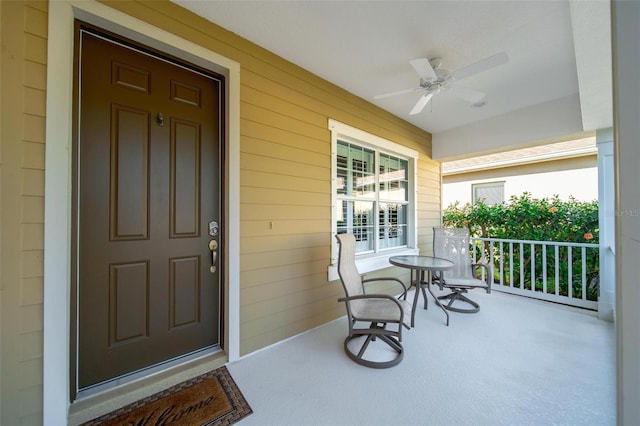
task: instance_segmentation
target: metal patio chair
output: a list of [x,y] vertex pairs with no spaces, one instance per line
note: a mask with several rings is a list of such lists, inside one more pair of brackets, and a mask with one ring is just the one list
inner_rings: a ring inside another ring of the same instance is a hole
[[[492,275],[491,270],[485,263],[472,264],[469,251],[470,243],[469,229],[464,228],[433,228],[434,232],[433,245],[434,256],[450,260],[455,263],[454,268],[439,274],[434,278],[434,283],[442,289],[447,288],[452,292],[437,299],[447,301],[449,303],[443,306],[450,311],[464,313],[477,313],[480,308],[479,304],[466,296],[469,290],[476,289],[484,289],[487,293],[491,292]],[[476,278],[476,271],[479,268],[485,269],[484,280]]]
[[[402,335],[402,327],[410,328],[411,310],[411,304],[406,301],[407,288],[398,278],[379,278],[363,279],[359,273],[355,261],[355,238],[353,234],[336,234],[339,245],[338,272],[346,295],[337,301],[345,302],[349,324],[349,333],[344,342],[345,353],[356,363],[373,368],[388,368],[399,364],[403,358]],[[398,298],[385,294],[366,294],[365,284],[375,281],[394,281],[402,285],[402,292]],[[388,359],[380,356],[379,345],[370,344],[379,341],[386,343],[392,350],[393,359]],[[359,348],[353,349],[351,342],[357,343],[356,338],[363,341]],[[370,324],[367,326],[358,326],[358,323]],[[372,358],[368,353],[374,354]],[[377,346],[376,350],[372,349]]]

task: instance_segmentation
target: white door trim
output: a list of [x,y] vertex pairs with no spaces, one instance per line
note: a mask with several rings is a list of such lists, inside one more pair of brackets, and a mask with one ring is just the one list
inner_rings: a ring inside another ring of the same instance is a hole
[[220,74],[226,76],[226,177],[226,263],[224,280],[227,311],[225,322],[225,347],[229,361],[239,359],[239,166],[240,64],[200,46],[92,0],[49,1],[49,26],[47,82],[45,190],[44,257],[44,319],[43,394],[43,418],[45,424],[66,424],[68,419],[70,388],[70,342],[71,244],[72,180],[71,165],[73,94],[74,19],[80,19]]

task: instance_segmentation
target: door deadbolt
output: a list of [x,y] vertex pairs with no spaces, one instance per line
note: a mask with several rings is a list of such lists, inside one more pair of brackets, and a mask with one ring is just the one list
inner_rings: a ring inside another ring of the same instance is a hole
[[208,228],[209,235],[213,237],[218,235],[219,230],[219,226],[217,222],[218,221],[210,221],[208,225],[209,230]]

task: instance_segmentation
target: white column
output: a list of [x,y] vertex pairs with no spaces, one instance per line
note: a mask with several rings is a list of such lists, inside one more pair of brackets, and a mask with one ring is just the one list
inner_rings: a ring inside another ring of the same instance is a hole
[[640,390],[640,220],[638,214],[640,210],[640,1],[612,1],[613,104],[614,110],[614,147],[616,190],[616,303],[617,365],[617,425],[640,425],[640,405],[638,401]]
[[610,128],[597,131],[596,138],[598,150],[598,188],[599,210],[599,238],[600,248],[599,263],[600,267],[599,280],[598,317],[603,320],[614,321],[615,315],[615,184],[613,145],[613,132]]

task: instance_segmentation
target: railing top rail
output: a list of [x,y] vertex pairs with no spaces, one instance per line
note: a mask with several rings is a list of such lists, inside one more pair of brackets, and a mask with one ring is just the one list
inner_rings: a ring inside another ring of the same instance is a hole
[[473,241],[501,242],[506,243],[517,243],[545,245],[558,246],[586,247],[589,248],[598,248],[601,246],[596,243],[576,243],[568,242],[546,241],[525,240],[507,239],[492,238],[482,237],[471,237],[470,239]]

